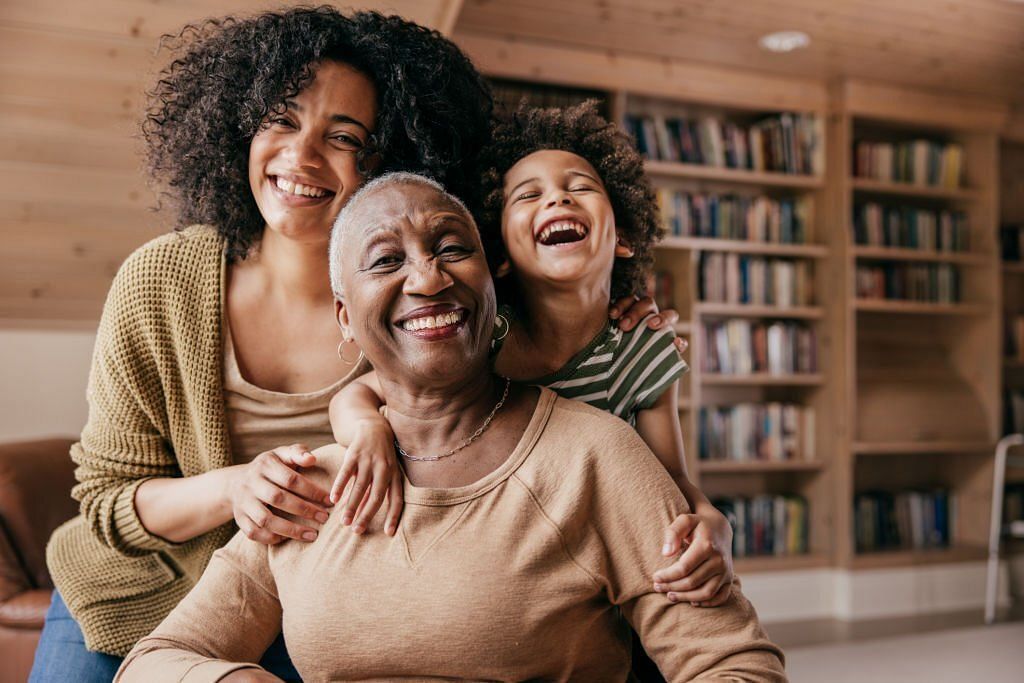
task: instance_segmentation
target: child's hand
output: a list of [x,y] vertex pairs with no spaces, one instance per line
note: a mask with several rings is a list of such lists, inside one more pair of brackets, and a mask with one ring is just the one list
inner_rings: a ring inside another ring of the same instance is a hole
[[334,504],[340,500],[347,485],[351,482],[348,498],[342,511],[344,525],[352,524],[353,533],[362,534],[387,497],[388,504],[385,522],[385,533],[391,536],[395,534],[404,503],[402,471],[398,464],[394,446],[394,434],[387,420],[382,417],[359,420],[351,445],[346,450],[344,464],[338,474],[330,492],[330,499]]
[[716,509],[711,508],[700,514],[682,514],[674,520],[665,534],[664,555],[672,556],[687,548],[676,562],[654,574],[655,591],[667,593],[671,602],[687,601],[695,606],[716,607],[724,603],[729,597],[734,576],[732,562],[732,529],[724,515]]
[[[659,313],[658,309],[652,298],[623,297],[615,302],[609,309],[609,317],[617,322],[618,327],[625,332],[632,330],[640,320],[651,314],[657,314],[646,322],[651,329],[660,329],[666,326],[674,326],[679,320],[678,312],[670,309]],[[673,342],[681,356],[689,344],[686,340],[677,336]]]

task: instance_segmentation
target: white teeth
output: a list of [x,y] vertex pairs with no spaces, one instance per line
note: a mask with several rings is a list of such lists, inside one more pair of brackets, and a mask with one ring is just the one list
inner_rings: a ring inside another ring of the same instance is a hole
[[586,236],[586,228],[581,224],[574,221],[558,221],[547,226],[538,237],[539,241],[544,242],[553,234],[557,232],[570,231],[574,231],[581,237]]
[[410,331],[414,331],[422,329],[434,329],[449,326],[457,323],[461,321],[461,313],[456,311],[436,316],[426,316],[407,320],[402,323],[404,329]]
[[291,194],[316,198],[326,196],[327,192],[321,188],[295,183],[278,176],[276,179],[276,186],[280,189]]

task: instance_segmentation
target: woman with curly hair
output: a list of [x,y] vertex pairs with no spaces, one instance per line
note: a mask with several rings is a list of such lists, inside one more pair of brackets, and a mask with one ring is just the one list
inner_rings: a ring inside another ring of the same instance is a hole
[[[368,365],[335,355],[341,336],[334,320],[326,254],[331,225],[340,210],[369,174],[390,170],[422,171],[464,196],[475,173],[475,153],[487,140],[492,101],[488,87],[458,48],[439,34],[401,19],[370,12],[343,14],[322,6],[217,20],[186,27],[174,42],[175,56],[152,91],[143,130],[150,174],[176,212],[179,230],[148,243],[127,259],[115,279],[101,319],[89,382],[89,419],[73,452],[82,514],[53,533],[47,560],[57,587],[36,656],[32,681],[109,681],[133,643],[152,630],[191,589],[214,553],[238,527],[259,543],[274,544],[286,538],[311,541],[327,518],[329,493],[297,470],[316,461],[307,449],[332,441],[327,415],[328,399]],[[280,639],[267,653],[263,663],[283,678],[296,677]],[[396,515],[402,500],[392,497],[388,514]],[[396,467],[390,490],[400,495]]]

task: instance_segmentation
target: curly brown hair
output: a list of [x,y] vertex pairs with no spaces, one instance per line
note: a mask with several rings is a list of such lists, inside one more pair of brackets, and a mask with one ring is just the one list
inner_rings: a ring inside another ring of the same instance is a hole
[[226,17],[189,25],[175,36],[164,36],[162,43],[174,56],[151,91],[142,130],[149,174],[173,209],[178,228],[197,223],[211,224],[226,238],[229,258],[243,258],[261,238],[264,223],[249,187],[248,158],[250,143],[270,113],[283,111],[285,101],[295,96],[312,81],[316,65],[323,60],[341,61],[364,73],[375,84],[379,97],[374,146],[382,161],[376,172],[403,170],[431,176],[456,195],[475,195],[478,152],[488,141],[493,101],[490,88],[460,49],[437,32],[397,17],[366,11],[343,14],[328,6],[295,8],[243,18]]
[[571,152],[587,160],[598,173],[608,193],[615,217],[618,235],[628,243],[635,253],[631,259],[615,259],[612,275],[611,293],[613,298],[642,294],[645,289],[645,280],[653,265],[653,246],[661,234],[656,196],[644,172],[642,159],[628,136],[598,113],[596,101],[590,100],[579,105],[566,108],[536,108],[522,102],[512,113],[499,117],[493,130],[491,144],[481,155],[482,183],[479,227],[492,264],[499,262],[505,253],[501,238],[501,219],[504,206],[503,189],[505,173],[521,159],[538,150],[558,150]]

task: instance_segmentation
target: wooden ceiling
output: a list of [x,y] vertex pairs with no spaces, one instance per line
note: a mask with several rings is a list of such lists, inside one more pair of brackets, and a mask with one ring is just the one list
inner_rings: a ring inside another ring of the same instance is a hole
[[[475,33],[628,54],[668,58],[788,75],[828,79],[844,76],[996,98],[1019,105],[1024,102],[1024,1],[1012,0],[556,0],[465,0],[456,24],[456,33]],[[757,47],[761,35],[780,30],[801,30],[811,37],[810,47],[787,54],[773,54]]]

